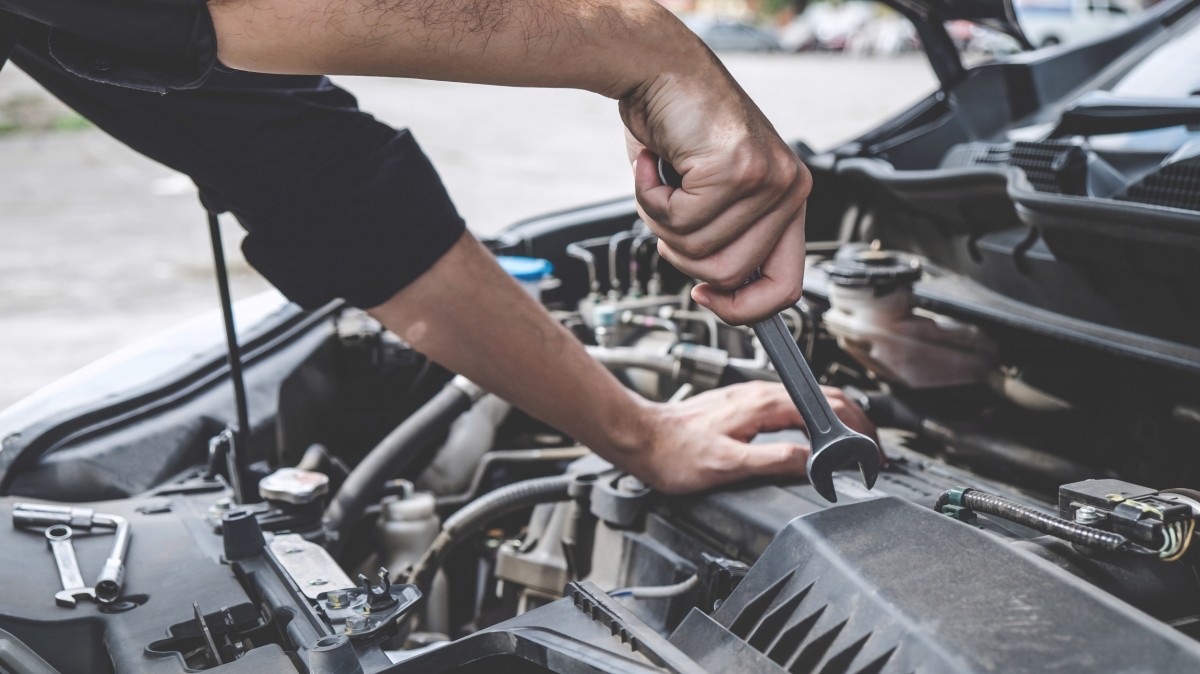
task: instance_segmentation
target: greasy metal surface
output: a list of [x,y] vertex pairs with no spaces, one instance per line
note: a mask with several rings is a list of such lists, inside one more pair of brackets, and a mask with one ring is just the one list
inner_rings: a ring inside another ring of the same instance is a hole
[[331,590],[355,587],[355,584],[325,549],[306,540],[298,534],[288,534],[275,537],[269,544],[272,553],[306,596],[311,599],[317,599],[320,594]]

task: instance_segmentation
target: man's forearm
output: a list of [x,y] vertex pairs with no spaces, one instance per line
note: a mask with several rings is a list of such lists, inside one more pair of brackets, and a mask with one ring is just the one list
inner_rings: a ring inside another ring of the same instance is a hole
[[709,66],[706,48],[672,14],[651,0],[209,0],[221,61],[232,67],[265,72],[380,75],[506,85],[580,88],[619,98],[671,70]]
[[587,355],[582,345],[497,265],[491,254],[468,233],[427,272],[382,305],[369,309],[370,313],[428,357],[478,383],[482,387],[568,433],[603,456],[628,469],[636,469],[639,457],[654,431],[650,405],[622,387],[614,377]]

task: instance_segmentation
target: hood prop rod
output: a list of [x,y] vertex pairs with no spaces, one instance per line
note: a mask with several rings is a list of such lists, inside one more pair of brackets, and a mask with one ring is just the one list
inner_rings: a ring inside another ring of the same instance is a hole
[[241,355],[236,333],[228,274],[217,214],[210,211],[208,215],[208,223],[224,325],[227,349],[227,356],[234,393],[237,419],[237,424],[232,433],[232,440],[227,449],[227,463],[230,473],[230,482],[233,489],[236,502],[240,504],[247,502],[243,479],[245,470],[243,453],[248,450],[248,441],[250,425]]

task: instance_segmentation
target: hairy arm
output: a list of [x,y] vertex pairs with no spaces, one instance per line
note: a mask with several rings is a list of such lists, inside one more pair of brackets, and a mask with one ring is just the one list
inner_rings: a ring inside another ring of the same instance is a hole
[[[799,297],[803,273],[805,205],[811,181],[807,171],[713,54],[683,24],[653,0],[209,0],[217,32],[219,56],[227,66],[265,72],[381,75],[520,86],[582,88],[616,99],[626,127],[640,213],[660,238],[659,250],[675,267],[703,281],[694,292],[695,299],[732,323],[746,323],[793,304]],[[655,170],[656,155],[667,158],[684,176],[681,190],[659,185]],[[742,286],[754,270],[761,270],[762,280]]]
[[[265,72],[381,75],[520,86],[581,88],[614,98],[627,129],[639,208],[660,239],[659,250],[675,267],[702,280],[693,295],[731,323],[747,322],[794,303],[799,296],[804,252],[803,220],[809,174],[712,53],[686,27],[653,0],[209,0],[221,60],[231,67]],[[431,269],[371,313],[428,356],[573,436],[613,462],[665,491],[689,491],[752,475],[803,472],[807,448],[787,443],[751,446],[745,443],[758,432],[802,424],[781,386],[738,387],[702,395],[680,406],[652,405],[633,396],[587,355],[583,347],[508,277],[469,233]],[[684,175],[682,189],[660,185],[655,177],[655,154],[665,157]],[[743,288],[743,280],[760,267],[764,279]]]
[[299,0],[210,0],[209,6],[218,32],[219,58],[229,66],[249,70],[288,73],[381,75],[505,85],[582,88],[618,99],[678,65],[684,56],[708,60],[707,51],[670,13],[651,0]]

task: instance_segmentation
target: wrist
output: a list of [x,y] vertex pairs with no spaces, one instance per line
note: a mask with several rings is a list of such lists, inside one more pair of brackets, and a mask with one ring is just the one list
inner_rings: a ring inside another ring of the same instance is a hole
[[594,62],[613,66],[611,70],[602,68],[595,72],[603,78],[587,88],[614,100],[623,101],[644,97],[667,80],[687,80],[695,78],[719,62],[700,38],[672,13],[654,0],[643,0],[638,3],[626,3],[622,8],[624,30],[602,36],[602,43],[598,44]]
[[591,446],[596,452],[620,468],[636,472],[639,467],[644,465],[656,442],[656,435],[662,424],[661,404],[647,400],[613,381],[620,393],[615,399],[617,403],[609,412],[601,417],[604,423],[603,438]]

